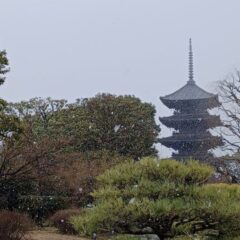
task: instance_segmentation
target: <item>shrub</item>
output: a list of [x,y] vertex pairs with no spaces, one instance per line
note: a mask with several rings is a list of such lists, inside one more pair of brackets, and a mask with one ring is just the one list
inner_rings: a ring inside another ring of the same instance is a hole
[[[121,156],[113,152],[104,150],[100,151],[90,152],[85,153],[73,152],[62,154],[59,158],[60,163],[56,169],[54,180],[55,184],[51,185],[55,187],[57,194],[61,195],[65,194],[65,195],[73,197],[75,200],[73,205],[83,207],[92,202],[92,197],[90,194],[93,190],[95,186],[96,181],[96,177],[101,174],[107,169],[121,162],[125,161],[126,157]],[[46,185],[50,182],[48,181]]]
[[66,198],[51,196],[20,196],[19,199],[19,210],[23,212],[27,212],[32,218],[33,219],[38,222],[41,223],[42,219],[47,217],[54,212],[60,209],[63,209],[67,205],[66,200],[67,202]]
[[240,233],[240,186],[236,185],[210,184],[203,185],[211,175],[213,170],[211,167],[199,163],[195,161],[190,161],[183,163],[173,160],[163,160],[159,161],[152,158],[146,158],[138,162],[130,162],[121,164],[107,171],[97,178],[98,182],[98,189],[92,194],[95,199],[95,207],[84,214],[84,216],[74,218],[73,223],[75,228],[79,233],[89,235],[95,232],[110,232],[113,230],[118,233],[143,233],[142,230],[147,227],[151,227],[156,234],[162,239],[169,237],[198,234],[204,236],[211,236],[212,238],[227,237],[232,237],[232,239]]
[[31,230],[32,226],[33,226],[31,221],[27,215],[14,212],[6,211],[5,210],[0,212],[0,239],[3,240],[22,240],[26,239],[26,235],[29,230]]
[[78,209],[67,209],[65,210],[60,210],[55,213],[50,219],[50,221],[51,225],[52,225],[58,229],[61,233],[66,234],[72,234],[76,233],[75,229],[74,229],[72,224],[70,221],[71,217],[75,216],[80,214],[80,210]]

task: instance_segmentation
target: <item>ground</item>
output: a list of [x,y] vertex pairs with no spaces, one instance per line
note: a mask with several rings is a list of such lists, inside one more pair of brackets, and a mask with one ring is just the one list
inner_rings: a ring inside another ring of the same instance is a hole
[[68,235],[63,235],[58,233],[57,230],[53,229],[46,229],[44,230],[37,230],[30,233],[31,239],[32,240],[86,240],[86,239],[74,236]]

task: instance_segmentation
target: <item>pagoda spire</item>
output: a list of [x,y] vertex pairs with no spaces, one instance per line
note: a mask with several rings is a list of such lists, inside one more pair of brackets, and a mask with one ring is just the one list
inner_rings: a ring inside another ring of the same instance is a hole
[[220,103],[217,95],[207,92],[195,84],[193,70],[193,56],[191,39],[189,39],[189,79],[185,85],[172,93],[160,98],[164,105],[171,109],[174,109],[173,115],[168,117],[161,117],[159,118],[162,124],[169,128],[174,130],[172,135],[168,137],[159,138],[160,143],[167,147],[175,150],[176,152],[172,154],[173,159],[176,159],[182,161],[191,158],[205,162],[214,158],[213,156],[209,151],[224,144],[222,138],[211,134],[210,129],[222,126],[222,123],[220,117],[215,115],[211,115],[208,110],[220,106]]
[[190,37],[189,42],[189,78],[188,83],[195,83],[194,79],[193,64],[193,56],[192,45],[192,41]]

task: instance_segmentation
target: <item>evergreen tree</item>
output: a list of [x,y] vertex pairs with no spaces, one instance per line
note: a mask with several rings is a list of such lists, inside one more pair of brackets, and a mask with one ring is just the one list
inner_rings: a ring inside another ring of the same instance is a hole
[[9,71],[8,64],[9,66],[9,62],[8,59],[6,55],[7,55],[5,50],[1,51],[0,52],[0,85],[2,85],[4,83],[5,79],[5,74]]

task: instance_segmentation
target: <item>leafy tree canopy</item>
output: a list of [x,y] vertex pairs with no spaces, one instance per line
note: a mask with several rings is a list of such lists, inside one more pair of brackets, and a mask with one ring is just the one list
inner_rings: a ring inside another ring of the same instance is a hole
[[157,141],[157,137],[160,130],[154,119],[156,111],[154,106],[148,103],[144,103],[139,99],[133,96],[117,96],[109,94],[100,94],[92,98],[79,100],[72,104],[67,104],[67,100],[53,100],[49,98],[45,99],[36,98],[26,102],[11,104],[9,111],[10,112],[25,119],[30,119],[33,124],[37,134],[47,134],[59,136],[70,136],[72,139],[71,147],[82,152],[100,150],[104,149],[117,152],[123,155],[127,155],[136,159],[143,156],[150,155],[155,155],[157,151],[154,145]]

